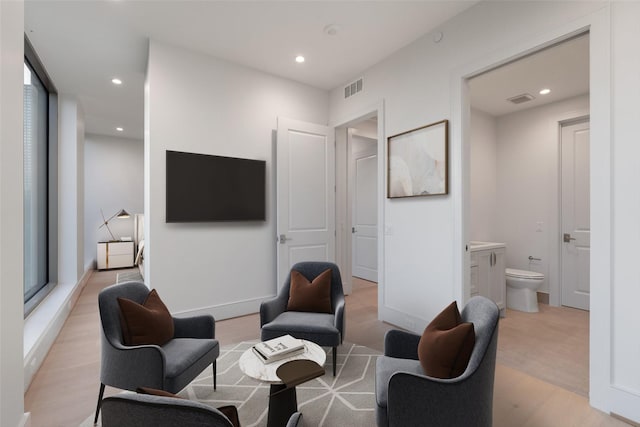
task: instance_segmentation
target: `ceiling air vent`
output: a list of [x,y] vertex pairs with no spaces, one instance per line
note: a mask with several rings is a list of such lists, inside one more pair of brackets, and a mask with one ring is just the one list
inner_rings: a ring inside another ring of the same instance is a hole
[[361,78],[345,86],[344,91],[344,95],[345,99],[356,94],[357,93],[362,91],[363,87],[363,79]]
[[533,96],[527,93],[525,93],[513,97],[508,99],[506,99],[514,104],[519,104],[527,102],[532,100],[535,99]]

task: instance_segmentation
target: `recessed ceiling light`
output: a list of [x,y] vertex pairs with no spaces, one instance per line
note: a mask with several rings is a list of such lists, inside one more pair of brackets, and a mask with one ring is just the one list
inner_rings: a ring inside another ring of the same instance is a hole
[[544,95],[548,94],[552,91],[550,89],[546,88],[541,90],[540,89],[539,94]]
[[300,55],[299,55],[297,56],[296,56],[295,60],[297,63],[301,63],[305,62],[305,60],[304,56]]
[[121,127],[116,127],[116,130],[120,132],[122,132],[124,129]]
[[111,80],[113,84],[117,85],[121,85],[123,81],[118,78],[114,78]]

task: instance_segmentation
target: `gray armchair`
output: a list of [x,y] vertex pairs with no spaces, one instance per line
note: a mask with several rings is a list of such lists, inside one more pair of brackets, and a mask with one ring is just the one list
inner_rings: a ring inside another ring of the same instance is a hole
[[296,264],[291,268],[298,271],[310,281],[326,270],[331,268],[331,297],[332,313],[319,313],[286,311],[289,297],[290,283],[290,274],[287,278],[283,286],[276,297],[261,304],[260,311],[261,337],[263,341],[289,334],[297,338],[311,341],[321,346],[332,347],[333,363],[333,375],[336,376],[336,360],[337,346],[342,343],[345,331],[345,302],[340,272],[336,264],[328,262],[301,262]]
[[[231,421],[220,411],[202,403],[179,398],[130,393],[121,393],[117,395],[105,398],[103,402],[102,417],[102,427],[173,427],[177,426],[184,427],[233,427]],[[285,427],[302,427],[302,414],[295,412]]]
[[186,318],[174,318],[174,338],[162,346],[150,345],[128,346],[124,344],[120,318],[120,310],[117,300],[119,296],[142,304],[150,291],[142,282],[128,282],[109,286],[101,291],[98,299],[102,330],[101,355],[101,383],[95,417],[97,422],[106,385],[122,389],[133,391],[140,387],[146,387],[164,390],[173,393],[179,392],[208,366],[213,364],[213,385],[216,390],[216,360],[219,354],[219,344],[215,338],[215,319],[209,315]]
[[484,297],[476,296],[471,299],[461,313],[462,322],[473,322],[475,331],[475,343],[468,366],[461,376],[451,379],[441,379],[426,376],[418,360],[417,347],[421,336],[397,330],[388,331],[385,336],[384,355],[378,358],[376,368],[376,417],[378,427],[397,426],[407,427],[416,426],[437,426],[450,427],[483,426],[490,427],[492,423],[492,406],[498,330],[499,310],[494,302]]

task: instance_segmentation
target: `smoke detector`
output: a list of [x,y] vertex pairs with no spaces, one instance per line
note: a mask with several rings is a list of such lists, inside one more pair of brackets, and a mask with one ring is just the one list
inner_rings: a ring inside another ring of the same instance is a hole
[[340,27],[336,24],[328,24],[323,28],[323,32],[328,35],[331,36],[335,36],[338,32],[340,29]]

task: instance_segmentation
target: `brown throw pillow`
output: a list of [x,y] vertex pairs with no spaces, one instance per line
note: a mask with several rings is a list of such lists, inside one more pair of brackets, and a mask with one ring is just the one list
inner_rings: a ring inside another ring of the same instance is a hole
[[331,279],[332,273],[331,269],[327,269],[320,274],[310,283],[305,276],[295,270],[291,270],[290,289],[289,298],[287,306],[287,311],[294,311],[324,313],[332,313],[331,296]]
[[120,309],[123,340],[126,345],[163,345],[174,337],[174,325],[172,316],[154,289],[150,292],[142,305],[125,298],[117,298]]
[[425,329],[418,345],[418,357],[425,374],[432,377],[441,378],[454,378],[459,376],[465,371],[475,344],[475,333],[473,323],[462,321],[455,301],[437,315]]

